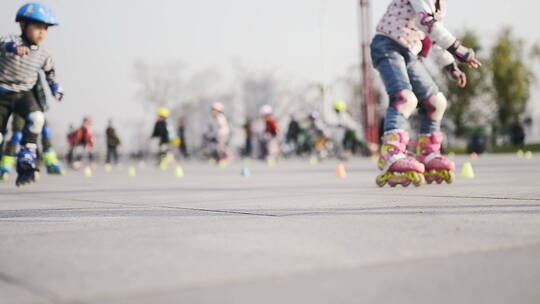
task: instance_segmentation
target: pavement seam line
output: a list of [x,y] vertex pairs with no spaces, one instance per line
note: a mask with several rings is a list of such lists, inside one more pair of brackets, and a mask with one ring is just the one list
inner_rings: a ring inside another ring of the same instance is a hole
[[59,297],[51,291],[47,290],[37,287],[30,283],[17,278],[7,274],[0,272],[0,280],[12,285],[19,287],[31,293],[32,294],[41,298],[44,298],[54,303],[59,303]]

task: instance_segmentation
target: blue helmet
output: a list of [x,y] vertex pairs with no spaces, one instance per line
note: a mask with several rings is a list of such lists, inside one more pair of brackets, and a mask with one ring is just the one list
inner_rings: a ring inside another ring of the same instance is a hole
[[56,18],[52,10],[48,7],[42,4],[38,3],[27,3],[20,8],[17,13],[16,18],[16,22],[27,21],[44,23],[50,26],[54,26],[58,25]]

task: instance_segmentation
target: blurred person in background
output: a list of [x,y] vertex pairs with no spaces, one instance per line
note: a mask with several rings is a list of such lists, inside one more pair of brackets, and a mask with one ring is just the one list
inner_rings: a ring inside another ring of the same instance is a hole
[[113,125],[112,120],[111,118],[108,122],[108,125],[106,129],[106,143],[107,147],[106,156],[106,163],[109,164],[118,164],[118,152],[117,150],[119,145],[121,145],[121,142]]

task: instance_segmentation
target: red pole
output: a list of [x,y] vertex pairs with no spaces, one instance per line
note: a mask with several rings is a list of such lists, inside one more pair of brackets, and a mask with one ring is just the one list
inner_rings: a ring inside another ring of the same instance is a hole
[[376,153],[379,137],[378,127],[379,121],[377,111],[377,104],[375,91],[373,83],[374,76],[370,53],[370,44],[372,37],[371,8],[370,7],[369,0],[359,0],[359,19],[358,23],[359,29],[361,49],[362,102],[363,123],[365,139],[371,151]]

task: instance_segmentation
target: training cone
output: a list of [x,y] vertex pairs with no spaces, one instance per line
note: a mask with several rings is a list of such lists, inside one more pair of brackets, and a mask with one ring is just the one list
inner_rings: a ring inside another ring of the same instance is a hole
[[130,167],[128,170],[128,173],[129,177],[136,177],[136,169],[134,167]]
[[338,164],[336,168],[336,177],[340,179],[345,179],[347,177],[344,165],[342,164]]
[[273,159],[271,158],[267,160],[267,164],[269,167],[273,167],[276,166],[276,161]]
[[104,167],[104,169],[106,173],[110,173],[112,170],[112,166],[109,164],[105,164]]
[[526,153],[525,151],[525,158],[528,160],[532,159],[532,153],[531,151],[527,151]]
[[449,158],[454,158],[455,157],[455,153],[453,152],[449,152],[448,155]]
[[316,156],[311,156],[309,161],[311,165],[316,165],[318,164],[318,160]]
[[465,162],[467,163],[464,163],[461,173],[461,177],[465,179],[473,179],[474,177],[474,172],[472,166],[470,162]]
[[244,177],[249,177],[250,175],[250,173],[249,168],[245,167],[243,167],[241,171],[241,176]]
[[85,177],[89,178],[92,177],[93,173],[90,167],[87,166],[87,168],[86,166],[83,172],[85,176]]
[[523,150],[519,149],[516,153],[516,156],[520,158],[524,156],[524,154]]
[[184,177],[184,173],[183,168],[179,165],[178,165],[175,170],[175,176],[178,178],[182,178]]

